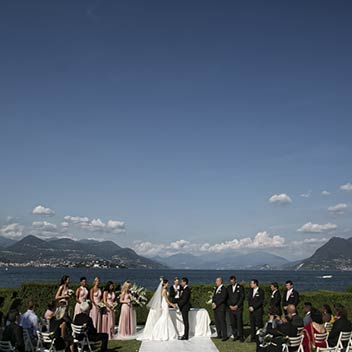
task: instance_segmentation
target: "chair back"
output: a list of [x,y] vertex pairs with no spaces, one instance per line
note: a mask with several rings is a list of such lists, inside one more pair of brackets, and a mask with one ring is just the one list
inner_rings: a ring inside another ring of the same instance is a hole
[[15,347],[12,346],[10,341],[0,341],[0,351],[3,352],[13,352],[15,351]]
[[76,325],[75,324],[71,324],[72,331],[74,335],[85,335],[87,332],[87,328],[86,326]]
[[328,333],[330,333],[332,329],[333,325],[331,322],[326,322],[324,325],[325,328]]
[[336,346],[337,348],[342,349],[346,346],[350,344],[349,343],[351,339],[351,332],[340,332],[339,338]]
[[301,335],[303,333],[304,329],[304,327],[298,327],[297,330],[297,336]]
[[326,333],[315,333],[314,335],[314,339],[315,343],[327,342],[328,335],[327,331]]

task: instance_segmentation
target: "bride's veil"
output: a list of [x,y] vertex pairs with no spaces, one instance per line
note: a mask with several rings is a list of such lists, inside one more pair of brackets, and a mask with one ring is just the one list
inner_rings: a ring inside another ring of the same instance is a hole
[[162,290],[163,278],[160,278],[160,282],[159,285],[150,301],[148,302],[147,307],[149,309],[159,310],[161,309],[162,301]]

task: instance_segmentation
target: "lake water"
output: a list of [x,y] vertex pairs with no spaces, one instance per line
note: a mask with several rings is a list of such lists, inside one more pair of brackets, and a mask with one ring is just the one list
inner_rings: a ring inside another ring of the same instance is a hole
[[[235,274],[238,280],[248,282],[251,278],[255,278],[264,283],[269,283],[275,281],[282,283],[289,279],[293,281],[297,290],[302,291],[322,290],[345,291],[348,286],[352,286],[352,272],[330,272],[294,271],[253,271],[245,270],[231,271],[201,270],[149,270],[127,269],[108,269],[86,268],[13,268],[9,267],[7,271],[5,268],[0,268],[0,287],[18,287],[24,282],[50,281],[58,282],[63,274],[67,274],[71,277],[71,281],[78,282],[81,276],[86,276],[91,283],[95,276],[99,276],[103,282],[110,280],[121,283],[126,280],[129,280],[150,289],[155,289],[159,281],[159,277],[163,276],[171,280],[176,276],[180,277],[185,276],[189,278],[191,284],[212,284],[217,276],[221,276],[227,281],[230,275]],[[332,275],[332,278],[322,278],[323,275]]]

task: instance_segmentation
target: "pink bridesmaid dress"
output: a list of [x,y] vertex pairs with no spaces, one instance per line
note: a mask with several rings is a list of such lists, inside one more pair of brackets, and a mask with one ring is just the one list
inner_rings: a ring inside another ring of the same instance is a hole
[[74,316],[75,316],[80,313],[80,304],[86,301],[87,298],[89,293],[87,288],[82,286],[80,288],[79,299],[78,297],[79,303],[77,302],[75,306],[74,312]]
[[99,334],[100,333],[102,332],[102,317],[100,309],[98,305],[98,304],[102,302],[102,293],[100,289],[98,289],[93,295],[93,299],[95,304],[92,304],[92,308],[90,312],[90,316],[92,319],[94,326]]
[[120,303],[122,304],[119,322],[118,331],[118,338],[123,338],[134,335],[136,331],[136,318],[135,311],[132,305],[129,304],[131,301],[129,292],[122,297],[121,298]]
[[[106,312],[102,317],[102,331],[103,333],[107,333],[109,335],[109,339],[111,339],[114,337],[115,327],[115,311],[111,309],[108,307],[106,307]],[[111,306],[114,305],[116,297],[114,292],[107,294],[107,304]]]

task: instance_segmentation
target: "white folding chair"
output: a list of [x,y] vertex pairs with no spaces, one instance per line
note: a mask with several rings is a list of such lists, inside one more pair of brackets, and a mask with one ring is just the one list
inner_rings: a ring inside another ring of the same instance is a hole
[[297,330],[297,336],[303,335],[302,334],[304,330],[304,327],[298,327]]
[[[54,344],[55,342],[55,338],[53,333],[46,333],[38,331],[37,332],[37,336],[38,340],[37,342],[37,346],[36,350],[42,352],[56,352],[56,349]],[[49,346],[48,348],[45,346]]]
[[287,344],[283,344],[282,352],[288,352],[293,349],[298,352],[304,352],[303,346],[302,344],[304,336],[302,335],[295,337],[289,337],[289,340]]
[[336,347],[317,347],[317,348],[316,352],[339,352],[339,349]]
[[341,350],[346,348],[346,352],[348,352],[350,348],[351,334],[351,332],[340,332],[340,333],[337,344],[336,345],[337,349],[341,349]]
[[25,349],[26,352],[35,352],[35,349],[28,329],[23,329],[23,337],[24,341]]
[[327,321],[324,325],[325,328],[328,333],[330,333],[332,329],[333,325],[332,323],[328,322]]
[[83,351],[84,347],[87,346],[90,352],[92,352],[92,350],[91,345],[89,340],[86,326],[82,326],[71,324],[74,341],[74,343],[78,345],[78,350],[79,352]]
[[0,341],[0,351],[3,352],[13,352],[15,351],[15,347],[12,346],[10,341]]
[[314,336],[315,345],[320,344],[325,341],[326,342],[326,346],[328,346],[328,342],[327,341],[328,337],[328,333],[327,332],[325,333],[315,333]]

